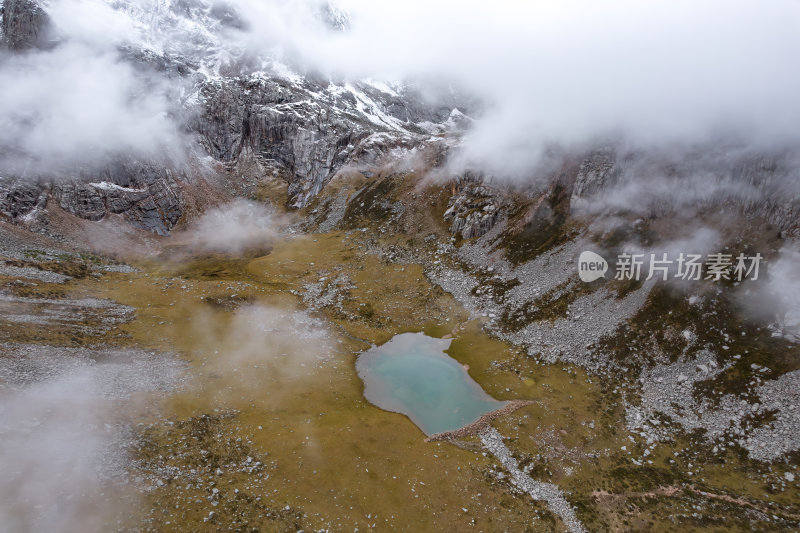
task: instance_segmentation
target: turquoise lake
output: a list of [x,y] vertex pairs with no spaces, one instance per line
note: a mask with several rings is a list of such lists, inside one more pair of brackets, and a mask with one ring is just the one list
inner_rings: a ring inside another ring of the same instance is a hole
[[364,395],[369,402],[385,410],[405,414],[428,435],[454,430],[476,421],[481,415],[503,407],[507,402],[498,401],[487,394],[469,375],[466,369],[457,361],[443,352],[450,347],[451,340],[428,337],[421,333],[398,334],[385,344],[370,349],[359,356],[356,363],[356,369],[365,386]]

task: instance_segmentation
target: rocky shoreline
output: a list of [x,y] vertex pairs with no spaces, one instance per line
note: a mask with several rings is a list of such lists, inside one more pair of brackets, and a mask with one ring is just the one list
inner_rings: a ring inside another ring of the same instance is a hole
[[493,421],[498,418],[535,402],[531,400],[511,400],[508,404],[501,408],[482,415],[479,419],[474,422],[456,430],[439,433],[430,436],[425,439],[425,442],[433,442],[450,440],[475,435],[488,428]]

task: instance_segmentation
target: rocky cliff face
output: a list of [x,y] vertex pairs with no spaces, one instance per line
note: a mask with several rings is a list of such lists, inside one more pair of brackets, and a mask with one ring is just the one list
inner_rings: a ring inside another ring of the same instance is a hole
[[456,178],[453,188],[455,192],[449,200],[447,209],[444,214],[444,220],[450,224],[450,234],[461,236],[464,240],[483,236],[491,230],[498,220],[502,210],[508,203],[501,192],[492,188],[483,185],[483,178],[478,174],[468,172]]
[[62,208],[86,220],[100,220],[108,214],[122,214],[126,220],[134,226],[162,235],[167,234],[175,225],[182,215],[185,202],[182,191],[171,170],[157,165],[133,164],[121,164],[106,170],[97,176],[100,181],[87,182],[77,179],[58,182],[53,186],[52,199]]
[[399,156],[431,138],[431,129],[445,131],[443,123],[450,117],[451,108],[426,105],[412,95],[401,94],[388,87],[381,89],[365,84],[336,84],[303,79],[254,76],[203,82],[199,89],[191,126],[200,135],[201,143],[213,158],[233,165],[243,152],[253,154],[269,167],[287,177],[291,207],[303,207],[317,194],[336,172],[346,165],[378,165],[397,148]]
[[[123,153],[104,163],[97,163],[91,154],[87,154],[84,166],[38,172],[31,175],[20,175],[14,170],[0,168],[0,214],[13,222],[41,227],[46,220],[45,209],[57,207],[88,221],[98,221],[110,214],[120,214],[133,226],[159,234],[167,234],[181,218],[186,201],[180,182],[187,179],[185,171],[177,171],[172,163],[164,160],[144,161]],[[9,53],[24,53],[33,49],[45,50],[59,44],[52,39],[54,29],[43,5],[30,0],[6,0],[2,5],[2,40]],[[169,77],[187,75],[190,68],[178,59],[142,50],[122,49],[120,53],[121,60],[130,62],[135,68]],[[0,145],[0,154],[5,149]]]
[[798,177],[797,154],[791,151],[756,152],[717,146],[708,146],[690,149],[677,154],[650,152],[628,152],[607,148],[595,150],[584,157],[574,176],[565,182],[570,195],[570,210],[573,215],[589,214],[594,215],[617,210],[655,217],[675,214],[683,210],[712,213],[728,210],[767,221],[787,236],[800,236],[800,220],[798,216]]
[[47,197],[46,188],[39,183],[28,180],[13,180],[0,178],[0,213],[14,220],[29,214],[39,203],[46,207]]
[[48,205],[58,207],[81,218],[91,221],[98,221],[110,214],[118,214],[135,227],[164,236],[175,226],[182,215],[186,200],[178,180],[186,180],[186,175],[176,176],[175,171],[157,164],[147,164],[134,161],[118,162],[98,171],[69,177],[0,179],[0,213],[15,222],[33,223]]
[[710,215],[726,213],[766,222],[784,237],[800,237],[800,198],[798,186],[797,154],[790,152],[740,152],[712,147],[702,150],[674,155],[656,152],[629,152],[608,145],[578,156],[564,157],[557,168],[532,176],[529,184],[498,180],[489,180],[481,173],[469,172],[453,177],[452,192],[444,218],[450,225],[450,233],[469,239],[484,236],[501,220],[508,219],[522,207],[524,214],[515,218],[520,230],[534,226],[539,230],[561,225],[569,218],[583,218],[590,220],[605,216],[668,218],[686,212]]
[[2,42],[8,49],[18,51],[33,48],[41,48],[49,45],[51,27],[49,18],[44,9],[36,2],[32,0],[6,0],[0,8],[0,15],[2,15]]

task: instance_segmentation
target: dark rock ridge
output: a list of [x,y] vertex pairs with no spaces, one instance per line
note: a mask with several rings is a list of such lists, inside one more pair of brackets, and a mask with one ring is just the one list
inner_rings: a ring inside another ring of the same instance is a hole
[[6,0],[0,8],[0,15],[2,15],[2,40],[4,45],[11,50],[19,51],[34,48],[45,48],[50,44],[49,40],[51,27],[49,18],[45,11],[38,3],[31,0]]
[[467,172],[453,179],[453,193],[444,216],[452,234],[468,239],[484,236],[501,220],[510,216],[511,207],[523,205],[525,196],[532,203],[520,220],[528,225],[542,218],[560,226],[567,217],[593,217],[612,214],[659,218],[684,212],[712,214],[725,211],[764,220],[785,237],[800,237],[800,180],[797,154],[789,151],[772,153],[743,152],[710,147],[674,155],[651,152],[627,152],[604,146],[578,157],[564,157],[561,166],[541,176],[532,175],[528,186],[490,179],[478,172]]
[[98,221],[110,214],[120,214],[133,226],[165,236],[177,223],[183,214],[186,203],[186,198],[178,181],[188,181],[187,176],[172,170],[156,163],[118,162],[94,173],[72,176],[65,179],[39,178],[0,179],[0,213],[15,222],[33,217],[50,202],[81,218],[92,221]]
[[728,208],[746,215],[762,218],[788,236],[800,236],[800,154],[792,151],[757,152],[722,146],[700,146],[676,154],[652,152],[625,152],[608,148],[598,149],[587,155],[579,165],[573,179],[569,179],[565,184],[570,195],[570,209],[573,214],[600,213],[629,206],[621,209],[649,216],[659,216],[677,213],[684,209],[714,212]]
[[13,220],[23,217],[31,212],[40,202],[46,205],[47,197],[46,187],[38,183],[27,180],[13,180],[5,178],[0,178],[0,214]]

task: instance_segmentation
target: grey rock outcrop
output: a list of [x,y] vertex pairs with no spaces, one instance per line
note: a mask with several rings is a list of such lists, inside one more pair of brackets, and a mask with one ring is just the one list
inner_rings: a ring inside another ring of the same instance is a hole
[[233,166],[244,151],[250,152],[286,177],[289,184],[290,206],[303,207],[314,197],[337,171],[346,165],[376,165],[394,149],[410,150],[430,136],[417,123],[449,118],[451,111],[437,108],[364,84],[350,84],[338,85],[306,79],[300,82],[280,78],[255,77],[206,81],[200,87],[190,127],[199,134],[201,143],[213,158]]
[[456,180],[456,193],[450,198],[447,209],[444,214],[444,220],[450,224],[450,234],[459,235],[465,239],[469,239],[483,236],[491,230],[497,222],[501,213],[504,202],[501,193],[483,185],[481,177],[468,172]]
[[49,17],[44,10],[37,2],[30,0],[5,0],[0,10],[2,17],[2,36],[3,44],[11,50],[20,51],[35,48],[46,48],[49,44],[51,26]]
[[54,198],[60,207],[84,219],[95,221],[102,219],[105,215],[106,211],[105,200],[104,195],[97,189],[91,185],[79,182],[75,180],[59,183],[54,186]]
[[[612,185],[616,176],[619,166],[615,167],[616,159],[616,154],[611,150],[598,150],[588,155],[580,164],[573,188],[572,193],[572,198],[581,198],[590,196]],[[612,172],[617,168],[617,172]]]
[[160,165],[135,162],[118,162],[99,171],[62,179],[54,178],[21,178],[0,180],[0,213],[15,221],[30,214],[37,208],[45,208],[50,198],[54,205],[81,218],[92,221],[100,221],[109,214],[120,214],[133,226],[162,235],[168,234],[181,218],[187,201],[173,171]]
[[12,219],[26,215],[30,212],[42,201],[42,197],[46,198],[46,188],[42,185],[36,182],[0,178],[0,214]]
[[203,145],[214,158],[225,163],[234,163],[243,150],[248,149],[262,159],[270,162],[287,173],[289,177],[291,200],[297,206],[301,206],[321,189],[322,184],[346,161],[347,148],[368,134],[366,128],[333,115],[328,107],[311,99],[294,85],[274,80],[249,80],[236,79],[204,84],[200,93],[204,103],[199,114],[193,122],[193,127],[200,133]]
[[764,219],[788,236],[800,236],[800,187],[798,183],[798,154],[790,151],[762,152],[745,151],[734,147],[712,145],[695,147],[674,152],[667,149],[661,152],[655,150],[628,152],[611,148],[597,149],[584,157],[573,180],[569,182],[571,213],[602,212],[605,208],[622,209],[648,216],[662,216],[685,208],[708,210],[730,207],[746,215]]

